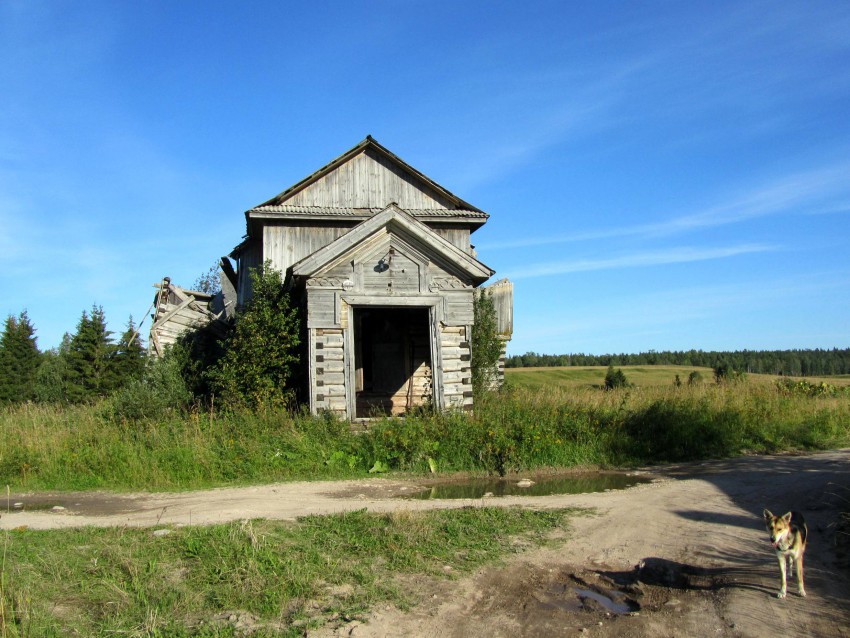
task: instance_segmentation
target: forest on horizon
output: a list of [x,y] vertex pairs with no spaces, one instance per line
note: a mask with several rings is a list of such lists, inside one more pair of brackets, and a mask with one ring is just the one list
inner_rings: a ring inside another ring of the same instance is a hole
[[651,351],[634,354],[617,354],[591,355],[582,353],[553,355],[531,352],[506,357],[506,368],[535,367],[623,366],[644,365],[675,365],[716,368],[724,365],[738,372],[795,376],[825,376],[850,374],[850,348],[834,349],[800,349],[761,351],[753,350],[731,351],[705,351],[699,350],[677,351]]

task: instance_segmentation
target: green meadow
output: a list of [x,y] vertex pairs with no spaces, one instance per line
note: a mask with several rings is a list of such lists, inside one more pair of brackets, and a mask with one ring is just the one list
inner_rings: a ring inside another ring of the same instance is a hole
[[[506,381],[515,386],[530,389],[541,389],[547,387],[574,388],[599,388],[603,386],[607,368],[603,366],[575,366],[569,367],[506,368],[505,373]],[[699,372],[704,383],[714,383],[714,370],[708,367],[667,365],[646,365],[642,366],[614,366],[622,370],[631,384],[640,387],[657,387],[673,384],[677,374],[682,384],[686,383],[691,372]],[[828,377],[812,377],[807,380],[818,383],[825,382],[842,386],[850,385],[850,375],[839,375]],[[751,374],[747,378],[754,383],[771,382],[784,378],[775,375]]]
[[[101,489],[162,491],[293,480],[352,478],[389,472],[502,474],[521,470],[583,466],[618,467],[755,453],[823,449],[850,444],[850,383],[849,379],[809,380],[749,375],[732,382],[715,383],[708,369],[701,370],[702,382],[687,384],[692,368],[623,367],[629,386],[608,391],[602,389],[605,368],[508,369],[505,389],[479,397],[474,412],[420,413],[376,420],[365,433],[353,432],[347,421],[283,410],[211,412],[194,410],[132,420],[117,418],[106,403],[70,406],[24,404],[0,409],[0,485],[8,485],[12,491]],[[677,373],[682,384],[673,384]]]

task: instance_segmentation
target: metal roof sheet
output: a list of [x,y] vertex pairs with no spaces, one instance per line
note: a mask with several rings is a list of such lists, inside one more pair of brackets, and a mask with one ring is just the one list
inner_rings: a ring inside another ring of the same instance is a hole
[[[262,214],[267,213],[296,216],[337,216],[368,217],[381,212],[384,208],[354,208],[270,204],[258,206],[248,211],[249,214],[256,213]],[[415,217],[434,217],[478,219],[487,219],[489,215],[479,210],[457,209],[403,209],[409,214]]]

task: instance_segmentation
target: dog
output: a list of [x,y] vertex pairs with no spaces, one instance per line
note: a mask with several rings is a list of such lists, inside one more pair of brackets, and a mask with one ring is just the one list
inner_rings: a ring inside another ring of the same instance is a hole
[[782,516],[775,516],[766,508],[763,513],[766,526],[779,563],[781,578],[781,587],[776,596],[781,599],[786,597],[786,564],[793,577],[795,567],[799,595],[805,597],[803,562],[804,553],[806,548],[808,531],[804,518],[799,512],[789,512]]

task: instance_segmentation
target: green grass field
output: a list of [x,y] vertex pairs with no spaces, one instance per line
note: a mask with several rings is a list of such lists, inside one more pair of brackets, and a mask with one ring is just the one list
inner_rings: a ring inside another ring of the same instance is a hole
[[[603,366],[575,367],[506,368],[506,382],[519,388],[534,389],[541,389],[545,387],[574,388],[599,388],[603,386],[607,368]],[[672,385],[677,374],[684,384],[692,372],[697,371],[702,375],[704,383],[714,383],[714,371],[707,367],[663,365],[647,366],[615,366],[623,371],[631,385],[642,387],[654,387]],[[814,383],[824,382],[844,386],[850,385],[850,375],[840,375],[832,377],[814,377],[806,379]],[[773,375],[751,374],[747,378],[754,382],[772,382],[783,377]]]

